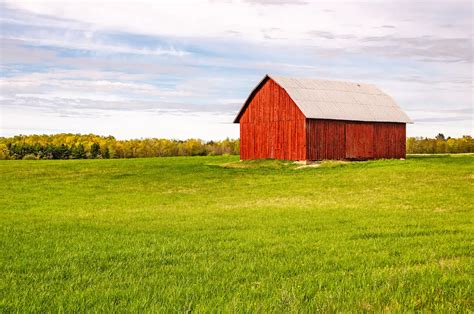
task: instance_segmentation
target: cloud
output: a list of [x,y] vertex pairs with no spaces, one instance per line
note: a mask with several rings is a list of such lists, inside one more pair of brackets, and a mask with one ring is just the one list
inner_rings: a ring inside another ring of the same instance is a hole
[[90,40],[83,40],[83,38],[74,37],[72,38],[49,38],[27,37],[7,37],[7,39],[26,42],[28,46],[43,46],[64,48],[74,50],[100,52],[108,54],[128,54],[160,56],[175,56],[179,57],[192,54],[190,52],[177,49],[172,46],[168,47],[141,48],[137,48],[121,45],[112,45]]
[[472,121],[473,117],[472,115],[469,116],[465,115],[467,116],[449,117],[444,117],[424,118],[419,118],[414,120],[415,123],[419,123],[436,122],[451,122],[468,121]]
[[[208,39],[245,39],[242,44],[271,40],[274,44],[316,49],[327,55],[333,53],[360,53],[380,55],[391,58],[410,57],[423,61],[442,61],[452,62],[471,60],[469,53],[472,43],[472,17],[464,12],[470,8],[467,2],[454,1],[448,5],[439,2],[430,7],[418,1],[406,2],[401,7],[391,3],[371,2],[357,3],[353,2],[315,3],[303,1],[254,0],[250,3],[270,4],[264,10],[245,1],[199,2],[191,12],[183,2],[164,1],[160,7],[149,5],[136,6],[128,2],[113,5],[108,1],[96,3],[94,11],[88,10],[87,3],[74,3],[64,6],[59,3],[35,1],[7,2],[4,8],[8,19],[2,23],[4,27],[12,20],[32,20],[32,27],[26,30],[29,36],[4,33],[4,37],[21,39],[32,45],[50,45],[63,48],[114,53],[183,57],[195,52],[185,45],[188,40],[204,41]],[[135,16],[141,16],[140,20],[127,18],[132,11]],[[144,41],[132,42],[144,36],[150,36]],[[289,6],[283,4],[307,4]],[[60,11],[63,18],[57,20]],[[314,30],[315,20],[319,28]],[[446,28],[446,23],[452,27]],[[432,45],[435,49],[430,52]]]
[[[148,37],[145,42],[145,37],[126,33],[102,32],[93,29],[92,25],[73,21],[67,22],[66,20],[42,16],[35,18],[30,14],[17,10],[13,10],[6,8],[7,16],[1,18],[2,31],[1,36],[3,43],[20,42],[25,46],[32,47],[52,47],[85,52],[95,52],[107,54],[127,54],[161,56],[171,56],[180,57],[192,54],[188,51],[178,49],[169,43],[165,45],[156,37],[154,38]],[[142,40],[139,45],[135,44],[138,37]],[[31,23],[25,22],[31,19]]]
[[[335,1],[327,2],[279,0],[222,1],[183,1],[162,0],[158,7],[153,0],[142,0],[139,5],[132,1],[98,1],[86,0],[78,2],[68,2],[66,6],[60,1],[25,1],[6,1],[5,8],[19,12],[25,12],[24,16],[16,16],[16,20],[26,19],[35,21],[39,19],[42,25],[67,25],[63,20],[70,20],[71,29],[107,30],[159,36],[206,37],[215,37],[230,29],[244,34],[247,39],[260,40],[265,38],[259,31],[264,28],[281,27],[283,31],[282,37],[289,38],[292,42],[305,40],[304,34],[317,26],[319,30],[337,33],[349,33],[356,36],[380,36],[396,30],[399,37],[426,35],[455,38],[454,34],[468,33],[472,25],[471,6],[470,1],[404,1],[400,2],[374,1],[365,2],[353,1]],[[129,16],[139,16],[141,19],[134,19]],[[442,27],[442,25],[451,24],[450,28]],[[61,20],[53,20],[57,16],[61,16]],[[92,4],[95,10],[89,9]],[[32,19],[32,15],[40,16]],[[49,21],[44,20],[49,17]]]
[[327,39],[353,39],[358,38],[354,35],[348,34],[336,34],[332,32],[327,31],[323,31],[313,30],[311,31],[309,31],[308,34],[313,37]]
[[[27,94],[36,93],[41,93],[51,95],[63,94],[80,95],[85,98],[101,100],[102,98],[94,98],[94,95],[112,95],[125,91],[130,95],[142,95],[142,97],[173,96],[185,94],[178,90],[162,88],[152,84],[136,81],[124,81],[134,77],[133,75],[117,72],[108,72],[68,71],[63,70],[41,73],[23,74],[0,80],[0,85],[4,96],[12,95],[16,96],[20,95],[22,91],[28,91]],[[113,77],[114,73],[118,76]]]
[[150,83],[154,76],[113,71],[56,70],[46,72],[24,73],[0,79],[0,86],[2,93],[0,100],[1,108],[39,108],[44,112],[54,115],[82,115],[87,116],[91,114],[103,115],[108,111],[142,111],[175,113],[213,113],[232,114],[237,111],[242,103],[234,98],[225,98],[226,93],[219,91],[226,86],[220,79],[211,78],[188,80],[179,80],[170,85],[173,80],[165,79],[162,84]]
[[244,0],[244,2],[252,4],[265,5],[305,5],[309,3],[307,1],[299,0]]
[[[70,117],[81,116],[89,118],[138,113],[142,118],[148,113],[157,113],[161,116],[213,114],[231,117],[239,108],[243,99],[265,73],[358,81],[374,83],[390,94],[423,125],[439,125],[445,122],[464,132],[469,126],[469,112],[454,112],[472,106],[472,15],[469,2],[435,2],[405,1],[398,3],[379,1],[360,2],[350,1],[314,2],[310,1],[195,1],[187,2],[162,0],[158,6],[155,1],[143,0],[140,6],[131,1],[87,1],[73,2],[24,0],[3,2],[0,6],[1,46],[0,76],[1,84],[1,106],[11,111],[17,108],[31,113],[41,111],[48,120],[55,116]],[[415,124],[413,130],[428,131]]]
[[466,122],[468,123],[473,121],[474,118],[472,108],[460,108],[458,109],[454,108],[452,109],[448,109],[442,110],[434,109],[428,112],[424,110],[412,111],[409,112],[413,118],[415,123],[424,123],[441,122],[445,123]]
[[472,38],[467,37],[463,38],[443,38],[430,36],[408,37],[390,36],[378,36],[361,38],[360,41],[367,44],[359,49],[361,50],[370,53],[394,57],[409,57],[418,58],[425,61],[460,62],[473,63]]
[[235,103],[202,104],[184,103],[177,103],[162,101],[118,100],[106,99],[71,98],[67,94],[60,98],[59,95],[45,95],[25,94],[10,98],[4,98],[0,99],[0,105],[5,109],[30,109],[54,116],[95,117],[107,116],[116,112],[139,112],[162,113],[174,115],[179,114],[211,113],[216,114],[232,115],[240,109],[241,103]]
[[472,63],[473,59],[473,52],[471,48],[473,44],[472,37],[439,37],[426,35],[414,37],[401,37],[393,35],[375,36],[357,36],[349,34],[339,34],[334,32],[326,31],[313,30],[308,32],[311,37],[334,41],[335,40],[346,40],[343,47],[341,47],[339,52],[335,50],[336,53],[362,53],[392,58],[413,58],[428,62],[436,61],[443,62],[461,62]]

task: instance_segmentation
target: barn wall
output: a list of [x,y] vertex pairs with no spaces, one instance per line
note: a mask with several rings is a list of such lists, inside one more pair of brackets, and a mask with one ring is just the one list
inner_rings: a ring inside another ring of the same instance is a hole
[[401,123],[371,122],[340,121],[334,120],[327,120],[307,119],[306,123],[307,137],[307,152],[309,160],[338,159],[364,159],[387,158],[405,158],[406,133],[405,124]]
[[358,122],[345,122],[345,136],[346,140],[345,151],[345,157],[348,159],[370,159],[374,157],[374,123]]
[[374,158],[406,158],[406,124],[400,123],[375,123],[374,126],[374,143],[376,144],[374,148]]
[[293,101],[283,89],[271,79],[267,79],[251,100],[240,119],[241,160],[264,158],[270,158],[290,160],[306,160],[306,133],[305,128],[306,118]]
[[307,137],[308,141],[307,148],[308,160],[339,159],[345,159],[345,121],[307,119]]

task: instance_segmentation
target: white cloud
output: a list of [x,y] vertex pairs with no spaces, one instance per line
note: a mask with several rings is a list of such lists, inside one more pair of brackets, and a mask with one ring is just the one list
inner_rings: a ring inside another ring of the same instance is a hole
[[[0,23],[8,23],[17,27],[28,26],[30,30],[22,32],[2,32],[1,70],[9,74],[0,80],[2,107],[9,110],[9,117],[18,117],[10,111],[17,107],[32,115],[35,110],[43,112],[40,117],[68,128],[56,119],[59,115],[68,121],[74,116],[86,117],[84,130],[89,130],[104,117],[109,117],[111,131],[124,114],[136,115],[137,123],[149,113],[170,115],[184,112],[188,114],[217,112],[229,115],[265,72],[280,74],[363,81],[377,84],[394,98],[420,122],[408,127],[410,135],[434,135],[441,127],[450,136],[473,132],[468,112],[456,113],[459,108],[472,107],[472,14],[470,1],[322,1],[280,0],[220,1],[114,1],[110,0],[60,1],[7,0],[6,7],[14,9],[12,15],[1,17]],[[220,134],[230,131],[209,117],[207,126],[193,119],[185,120],[192,127],[216,128]],[[48,47],[64,48],[69,51],[92,51],[92,54],[64,55]],[[137,34],[152,34],[150,45],[132,41]],[[114,40],[103,34],[121,34],[132,40]],[[46,127],[44,121],[36,122],[32,119],[24,128],[37,124]],[[139,130],[127,127],[131,138]],[[149,126],[142,130],[159,130]],[[183,134],[173,126],[174,133]],[[121,57],[121,53],[134,56]],[[12,123],[8,129],[16,129]]]
[[50,46],[62,48],[82,50],[92,51],[110,54],[132,54],[156,56],[173,56],[180,57],[190,55],[190,52],[171,47],[141,48],[136,48],[125,45],[117,45],[101,43],[100,41],[95,40],[91,37],[86,36],[68,35],[64,36],[64,35],[53,38],[51,34],[45,34],[44,37],[28,37],[4,36],[4,39],[18,41],[23,41],[29,45],[44,46]]
[[[185,96],[186,92],[178,89],[170,88],[166,89],[150,84],[124,81],[126,78],[130,79],[137,76],[124,73],[114,72],[105,72],[93,71],[91,72],[74,70],[68,71],[63,70],[58,72],[54,71],[40,73],[22,74],[7,78],[0,79],[0,87],[3,95],[13,97],[21,97],[34,95],[39,98],[45,99],[50,98],[68,98],[73,99],[77,98],[96,100],[119,100],[124,98],[118,98],[113,93],[126,93],[131,96],[140,97],[151,99],[155,97],[162,97]],[[120,77],[122,81],[116,81]]]
[[[336,1],[328,2],[275,0],[239,1],[179,1],[165,0],[157,2],[152,0],[132,1],[34,1],[25,0],[17,2],[8,1],[8,6],[44,16],[39,21],[47,20],[46,16],[62,18],[45,23],[66,29],[59,33],[39,33],[32,37],[9,37],[34,44],[95,51],[107,53],[126,53],[161,56],[165,55],[182,57],[192,53],[172,46],[144,47],[105,42],[93,35],[102,31],[111,32],[125,32],[158,36],[180,37],[185,41],[190,38],[203,39],[213,39],[220,38],[235,39],[235,35],[248,42],[265,42],[277,47],[283,45],[312,49],[325,55],[350,53],[357,54],[370,54],[388,57],[414,57],[422,60],[455,61],[472,62],[472,19],[472,15],[464,13],[470,4],[464,1],[400,1],[396,3],[380,1]],[[68,18],[71,22],[70,27],[65,22]]]
[[[425,35],[429,36],[450,37],[469,34],[468,26],[473,25],[469,15],[458,16],[470,6],[467,1],[399,1],[395,2],[375,1],[370,2],[354,1],[297,1],[302,5],[281,5],[257,6],[247,1],[185,1],[163,0],[158,2],[153,0],[129,1],[93,0],[77,1],[43,1],[24,0],[6,2],[11,6],[35,13],[61,17],[89,24],[95,29],[126,31],[157,35],[213,37],[222,35],[229,30],[241,33],[246,38],[258,40],[264,39],[261,29],[279,28],[282,37],[291,42],[308,40],[307,32],[314,29],[340,34],[350,33],[358,37],[391,35],[395,32],[397,36],[406,37]],[[392,25],[394,28],[384,28],[383,25]],[[450,14],[456,14],[457,20]]]
[[147,137],[180,139],[197,138],[208,140],[219,140],[227,137],[238,138],[239,134],[239,128],[237,124],[232,124],[232,115],[217,115],[209,113],[205,113],[198,115],[183,114],[179,115],[160,112],[152,113],[148,112],[120,111],[112,112],[108,115],[100,115],[94,114],[86,116],[80,115],[51,115],[40,110],[26,110],[22,108],[2,108],[2,118],[0,130],[0,136],[11,136],[21,134],[40,134],[69,133],[92,133],[100,135],[112,135],[119,139],[143,138]]

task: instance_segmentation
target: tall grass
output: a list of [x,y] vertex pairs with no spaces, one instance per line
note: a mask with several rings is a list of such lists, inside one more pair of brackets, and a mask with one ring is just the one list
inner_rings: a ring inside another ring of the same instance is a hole
[[250,167],[236,167],[238,157],[194,157],[118,160],[0,161],[0,312],[110,311],[203,312],[254,312],[377,311],[398,312],[415,311],[466,312],[473,309],[473,202],[474,156],[443,156],[347,163],[339,166],[306,167],[273,161],[253,162]]

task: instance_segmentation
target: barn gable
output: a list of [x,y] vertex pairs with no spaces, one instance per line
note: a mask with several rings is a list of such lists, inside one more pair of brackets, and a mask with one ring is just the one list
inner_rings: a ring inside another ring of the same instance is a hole
[[282,88],[271,79],[265,79],[252,94],[245,109],[239,118],[241,135],[241,159],[264,158],[269,158],[303,160],[306,158],[305,123],[306,118],[301,111]]

